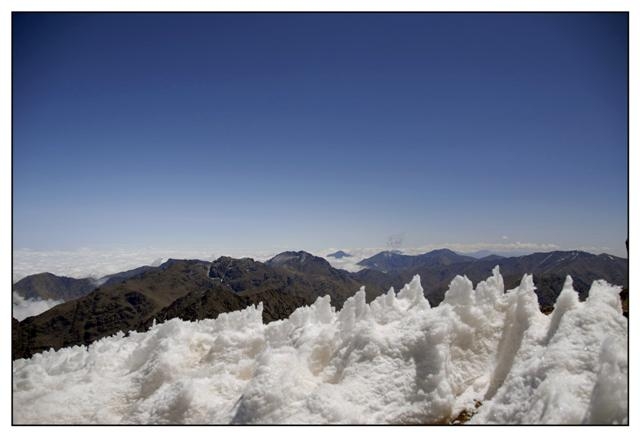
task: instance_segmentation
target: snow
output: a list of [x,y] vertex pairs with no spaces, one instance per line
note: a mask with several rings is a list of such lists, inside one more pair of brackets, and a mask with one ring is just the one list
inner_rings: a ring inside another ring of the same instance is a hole
[[[484,404],[472,421],[482,423],[626,423],[628,418],[627,405],[627,358],[626,345],[627,321],[622,316],[619,296],[620,288],[611,286],[603,281],[595,281],[591,287],[587,301],[583,303],[577,302],[577,295],[568,279],[554,311],[561,311],[560,320],[556,323],[545,323],[534,303],[518,302],[516,311],[523,311],[522,317],[504,329],[504,335],[509,336],[514,330],[519,331],[524,323],[530,326],[519,339],[521,345],[515,352],[510,372],[493,397]],[[519,292],[514,298],[520,299],[524,295]],[[504,362],[499,357],[497,363]]]
[[12,305],[13,317],[20,321],[24,320],[25,318],[37,315],[44,312],[53,307],[62,303],[62,300],[50,300],[30,299],[26,299],[14,291],[12,294]]
[[195,323],[174,319],[154,327],[146,333],[121,334],[99,340],[91,345],[46,352],[13,362],[13,420],[17,423],[447,423],[465,409],[473,412],[476,401],[482,402],[470,422],[476,423],[628,423],[627,389],[627,321],[621,313],[618,287],[596,280],[585,303],[579,301],[569,278],[550,317],[539,312],[531,276],[525,275],[519,287],[506,293],[497,267],[490,278],[474,287],[466,277],[455,277],[439,307],[430,308],[417,276],[397,293],[393,289],[367,305],[363,288],[348,300],[340,311],[335,311],[326,295],[312,305],[298,309],[287,319],[263,325],[260,305]]
[[553,253],[548,253],[550,254],[546,256],[538,265],[540,266],[552,256],[553,256]]

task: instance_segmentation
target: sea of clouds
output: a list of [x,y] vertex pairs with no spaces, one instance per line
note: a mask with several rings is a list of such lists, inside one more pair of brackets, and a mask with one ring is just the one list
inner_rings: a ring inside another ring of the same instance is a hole
[[198,259],[206,261],[212,261],[222,255],[238,257],[251,257],[257,260],[265,260],[278,253],[272,250],[260,251],[227,251],[216,253],[207,250],[185,249],[141,248],[141,249],[102,250],[96,249],[83,249],[63,251],[43,251],[27,249],[17,249],[13,251],[13,282],[16,282],[26,276],[44,272],[76,278],[92,277],[97,279],[103,276],[120,272],[146,265],[158,265],[169,258],[180,259]]
[[24,298],[14,291],[12,294],[12,313],[13,317],[20,321],[28,317],[37,315],[44,312],[53,307],[64,302],[60,300],[49,300],[27,299]]
[[[13,250],[13,270],[12,279],[14,283],[27,275],[48,272],[61,276],[77,278],[91,277],[96,278],[146,265],[158,265],[169,258],[184,259],[196,259],[212,261],[222,255],[236,257],[250,257],[259,261],[264,261],[285,250],[301,250],[288,248],[276,248],[261,250],[220,250],[214,253],[210,250],[196,249],[171,249],[150,247],[146,248],[110,250],[91,249],[61,250],[48,251],[44,250],[20,249]],[[384,250],[400,250],[403,254],[414,255],[421,254],[435,249],[448,248],[460,253],[473,252],[479,250],[489,250],[517,255],[539,251],[551,251],[559,248],[553,244],[516,243],[488,243],[466,244],[445,243],[416,247],[401,248],[393,246],[366,248],[331,248],[320,250],[307,250],[314,255],[324,257],[335,267],[351,271],[357,271],[363,269],[357,263]],[[352,256],[338,259],[327,255],[340,249],[345,251]]]

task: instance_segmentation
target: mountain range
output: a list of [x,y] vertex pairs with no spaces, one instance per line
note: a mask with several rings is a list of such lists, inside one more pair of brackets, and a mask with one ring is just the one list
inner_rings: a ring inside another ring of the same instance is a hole
[[354,273],[332,267],[327,260],[302,251],[280,253],[264,263],[248,258],[221,257],[212,262],[196,260],[169,260],[157,267],[145,266],[105,277],[98,280],[65,278],[46,273],[26,277],[13,285],[13,291],[26,298],[54,299],[66,301],[43,313],[20,321],[13,319],[13,358],[23,358],[48,349],[87,344],[118,332],[145,331],[154,323],[178,317],[188,321],[216,317],[222,313],[234,311],[262,302],[264,322],[286,318],[298,307],[311,304],[320,296],[329,295],[333,306],[338,308],[361,287],[365,286],[367,302],[391,288],[399,289],[415,275],[420,275],[425,294],[433,307],[441,302],[451,280],[457,275],[465,275],[475,282],[486,278],[496,264],[500,265],[507,289],[516,286],[524,273],[533,273],[539,302],[543,311],[550,309],[561,289],[567,274],[572,275],[575,287],[584,299],[593,279],[604,279],[611,283],[628,287],[628,260],[606,254],[596,255],[578,251],[539,253],[524,256],[507,258],[491,255],[478,259],[445,249],[441,249],[418,255],[406,255],[396,252],[382,252],[360,262],[364,269]]
[[457,275],[465,275],[475,283],[488,276],[495,265],[499,265],[507,289],[515,287],[525,273],[533,274],[540,306],[544,309],[552,307],[564,283],[566,275],[571,275],[576,289],[582,299],[586,296],[591,283],[597,279],[604,279],[611,283],[628,287],[628,260],[606,254],[596,255],[580,251],[557,251],[505,258],[495,255],[489,255],[479,259],[455,253],[447,249],[442,249],[415,256],[404,255],[391,252],[383,252],[360,262],[361,265],[388,275],[400,275],[400,283],[407,283],[414,275],[419,274],[427,297],[433,306],[441,302],[451,280]]
[[357,264],[366,268],[378,270],[384,273],[396,271],[403,271],[409,269],[421,267],[448,266],[454,264],[474,261],[475,258],[458,254],[448,249],[440,249],[417,255],[406,255],[393,251],[384,251],[361,261]]
[[332,257],[338,259],[352,257],[352,255],[341,250],[339,250],[337,251],[326,255],[326,257]]

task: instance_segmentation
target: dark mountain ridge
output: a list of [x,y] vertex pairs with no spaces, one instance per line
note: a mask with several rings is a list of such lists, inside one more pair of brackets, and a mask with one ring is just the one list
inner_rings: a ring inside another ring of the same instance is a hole
[[[248,258],[236,259],[224,256],[212,262],[193,260],[169,260],[160,266],[151,268],[117,283],[105,284],[86,295],[54,307],[43,313],[14,324],[13,358],[22,358],[50,348],[58,348],[81,344],[86,345],[98,339],[122,331],[145,331],[156,321],[163,321],[175,317],[191,320],[216,317],[222,312],[235,311],[263,301],[263,320],[267,322],[288,317],[296,308],[313,303],[320,296],[329,295],[334,306],[340,308],[346,299],[358,290],[361,284],[346,271],[332,268],[326,260],[304,252],[292,252],[277,256],[265,263]],[[385,290],[372,283],[367,289],[367,300],[371,300]]]
[[352,257],[352,255],[341,250],[339,250],[337,251],[326,255],[326,257],[332,257],[338,259],[344,258],[347,257]]
[[418,255],[406,255],[391,251],[384,251],[364,260],[360,261],[358,265],[383,272],[401,271],[413,268],[429,266],[448,266],[454,264],[474,261],[476,258],[458,254],[448,249],[439,249]]
[[141,266],[133,269],[104,276],[97,280],[97,283],[101,286],[116,284],[137,276],[142,274],[154,268],[155,267],[149,266]]
[[43,350],[81,344],[88,344],[100,338],[114,334],[120,331],[126,332],[140,329],[147,320],[182,296],[193,291],[212,288],[207,276],[209,263],[201,261],[180,261],[166,267],[154,268],[140,275],[118,283],[99,287],[85,296],[58,305],[39,315],[27,318],[19,322],[18,334],[14,336],[13,357],[26,357]]
[[97,287],[97,281],[91,278],[86,278],[78,279],[69,277],[59,276],[45,272],[25,277],[13,284],[12,290],[25,299],[50,300],[71,300],[85,295]]
[[99,286],[113,285],[139,275],[154,268],[150,266],[142,266],[137,268],[104,276],[98,279],[92,278],[74,278],[55,275],[47,272],[26,276],[12,285],[12,290],[25,299],[48,300],[58,300],[67,301],[81,297],[89,293]]
[[475,283],[487,278],[495,265],[499,265],[507,289],[517,286],[525,273],[533,274],[539,302],[542,308],[553,306],[567,275],[571,275],[574,281],[574,286],[581,298],[585,297],[593,281],[597,279],[604,279],[613,284],[628,287],[628,263],[626,259],[605,254],[597,255],[575,250],[573,251],[558,251],[506,258],[474,259],[447,265],[441,264],[435,265],[414,260],[410,267],[394,270],[393,272],[401,277],[400,282],[407,281],[416,274],[420,274],[425,294],[433,306],[441,302],[451,280],[457,275],[465,275]]
[[[305,252],[284,252],[263,263],[247,258],[220,257],[213,262],[171,259],[156,268],[147,266],[113,275],[98,288],[36,316],[13,322],[13,358],[22,358],[47,349],[86,344],[121,331],[144,331],[154,323],[178,317],[189,321],[216,317],[221,313],[237,310],[262,302],[264,307],[263,320],[267,322],[287,317],[298,307],[311,304],[320,296],[329,295],[334,306],[339,307],[364,284],[367,302],[394,286],[398,290],[416,274],[420,275],[425,294],[432,305],[440,304],[451,280],[458,274],[465,275],[474,282],[486,279],[495,265],[500,265],[507,289],[515,287],[525,273],[533,273],[540,305],[543,309],[553,305],[567,274],[572,275],[576,289],[584,297],[593,280],[602,278],[612,283],[628,287],[628,263],[626,259],[604,254],[594,255],[577,251],[538,253],[521,257],[477,259],[459,255],[445,249],[414,256],[384,252],[368,259],[376,268],[367,268],[355,273],[334,268],[324,259]],[[55,292],[61,295],[75,295],[70,291],[59,290],[61,282],[53,281]],[[43,295],[54,296],[46,290],[40,290]]]

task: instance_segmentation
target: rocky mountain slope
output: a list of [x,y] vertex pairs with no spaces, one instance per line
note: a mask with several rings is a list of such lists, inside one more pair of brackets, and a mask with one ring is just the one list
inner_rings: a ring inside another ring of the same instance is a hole
[[81,297],[92,291],[97,286],[96,281],[90,278],[77,279],[68,277],[57,276],[50,273],[41,273],[25,277],[12,285],[12,290],[22,297],[26,299],[57,300],[69,300]]
[[89,293],[99,286],[111,285],[116,284],[139,275],[154,268],[150,266],[142,266],[137,268],[104,276],[98,279],[92,278],[82,278],[78,279],[69,277],[59,276],[47,272],[27,276],[13,284],[12,290],[25,299],[48,300],[58,300],[67,301],[81,297]]
[[114,334],[120,331],[126,332],[139,329],[158,312],[179,298],[193,291],[211,289],[213,284],[207,278],[209,263],[195,260],[171,260],[159,267],[152,269],[141,275],[118,283],[99,287],[85,296],[58,305],[39,315],[21,321],[14,336],[13,357],[25,357],[50,348],[56,349],[67,346],[90,343],[100,338]]
[[36,316],[13,322],[13,358],[28,357],[43,350],[89,343],[121,331],[145,331],[156,322],[178,317],[188,321],[216,317],[220,314],[241,309],[262,302],[264,322],[286,318],[298,307],[312,304],[318,297],[329,295],[333,306],[338,308],[362,286],[366,287],[365,301],[369,302],[393,286],[398,290],[416,275],[420,275],[427,299],[433,307],[441,302],[451,280],[457,275],[465,275],[475,283],[488,276],[495,265],[499,264],[507,288],[519,283],[524,273],[532,273],[539,303],[543,311],[550,310],[562,288],[566,274],[572,275],[575,288],[583,298],[593,280],[604,279],[610,283],[628,287],[628,260],[608,255],[594,255],[579,251],[540,253],[520,257],[502,258],[489,256],[479,260],[444,249],[414,256],[385,252],[363,261],[369,268],[353,273],[334,268],[324,259],[305,252],[283,252],[264,263],[248,258],[236,259],[224,256],[212,262],[193,260],[170,260],[158,267],[143,267],[107,277],[100,287],[87,291],[88,280],[65,281],[72,278],[59,278],[49,274],[35,275],[20,282],[38,291],[34,296],[76,296],[68,301]]
[[[334,305],[341,307],[343,302],[360,288],[361,283],[345,271],[332,268],[326,260],[304,252],[284,252],[264,264],[248,258],[238,259],[222,257],[211,263],[197,260],[170,260],[156,268],[151,268],[119,282],[105,284],[84,296],[57,306],[41,314],[14,324],[13,358],[27,357],[52,347],[56,349],[77,344],[87,344],[120,331],[127,332],[131,330],[143,331],[152,326],[154,320],[162,321],[175,317],[190,320],[217,317],[220,313],[238,310],[263,301],[265,322],[288,317],[296,308],[313,303],[318,296],[330,295]],[[372,283],[367,287],[367,299],[371,300],[385,290]]]
[[479,259],[457,254],[445,248],[420,255],[405,255],[394,252],[382,252],[359,263],[367,268],[354,274],[355,278],[360,278],[364,283],[366,278],[382,287],[387,286],[400,287],[415,275],[420,275],[426,296],[433,306],[440,304],[451,280],[458,275],[465,275],[474,282],[478,282],[491,273],[494,266],[499,264],[507,286],[512,287],[519,283],[524,273],[532,273],[540,305],[544,309],[550,310],[562,288],[566,275],[571,275],[574,279],[574,286],[583,300],[591,283],[597,279],[604,279],[611,283],[628,287],[628,260],[605,254],[596,255],[580,251],[557,251],[545,253],[536,253],[524,256],[508,257],[489,255]]
[[392,251],[387,251],[381,252],[369,258],[362,260],[358,264],[366,268],[382,271],[384,273],[422,267],[448,266],[459,263],[468,262],[473,262],[475,258],[468,256],[458,254],[448,249],[439,249],[419,255],[406,255]]

